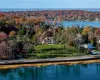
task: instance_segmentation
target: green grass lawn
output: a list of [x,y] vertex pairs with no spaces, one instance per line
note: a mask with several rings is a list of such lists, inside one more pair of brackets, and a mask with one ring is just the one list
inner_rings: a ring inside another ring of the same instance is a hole
[[59,49],[63,49],[64,47],[64,45],[62,44],[43,44],[41,45],[35,46],[35,50],[37,51],[44,50],[48,50]]
[[66,57],[79,56],[86,55],[84,53],[78,52],[76,48],[74,47],[65,47],[64,49],[64,44],[41,44],[43,45],[38,45],[34,47],[35,51],[34,51],[33,55],[30,56],[29,59],[38,58],[49,58],[62,57]]

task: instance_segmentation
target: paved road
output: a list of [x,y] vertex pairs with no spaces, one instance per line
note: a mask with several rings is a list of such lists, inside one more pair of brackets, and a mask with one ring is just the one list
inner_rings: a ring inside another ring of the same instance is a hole
[[57,58],[43,59],[27,60],[26,59],[18,60],[0,60],[0,65],[7,65],[18,64],[22,64],[35,63],[42,63],[55,62],[65,62],[78,61],[89,60],[100,59],[100,55],[87,55],[89,56],[85,56],[71,57]]

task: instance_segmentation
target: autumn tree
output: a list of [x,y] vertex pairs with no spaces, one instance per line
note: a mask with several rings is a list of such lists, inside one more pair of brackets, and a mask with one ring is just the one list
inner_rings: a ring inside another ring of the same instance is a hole
[[35,19],[34,17],[31,17],[27,19],[25,23],[27,25],[31,27],[34,27],[34,23]]
[[91,31],[91,28],[88,26],[84,27],[84,28],[82,32],[82,36],[83,35],[89,34],[87,33]]

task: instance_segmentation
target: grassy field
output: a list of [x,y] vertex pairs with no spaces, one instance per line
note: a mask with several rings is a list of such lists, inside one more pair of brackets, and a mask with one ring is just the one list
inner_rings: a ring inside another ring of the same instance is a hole
[[77,49],[73,47],[66,47],[65,49],[64,44],[44,44],[42,45],[38,45],[34,47],[35,51],[34,51],[33,55],[30,56],[29,59],[40,58],[49,58],[62,57],[66,57],[77,56],[81,56],[86,54],[84,53],[80,53],[82,52],[77,51]]

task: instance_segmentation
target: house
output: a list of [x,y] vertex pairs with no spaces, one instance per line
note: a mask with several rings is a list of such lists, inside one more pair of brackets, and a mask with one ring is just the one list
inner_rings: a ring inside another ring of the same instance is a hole
[[36,37],[36,38],[37,43],[41,44],[39,43],[46,44],[55,44],[57,42],[54,40],[53,33],[54,35],[53,30],[51,27],[51,29],[47,29],[49,30],[43,32],[37,36]]
[[53,37],[47,37],[43,39],[42,44],[55,44],[56,43]]

